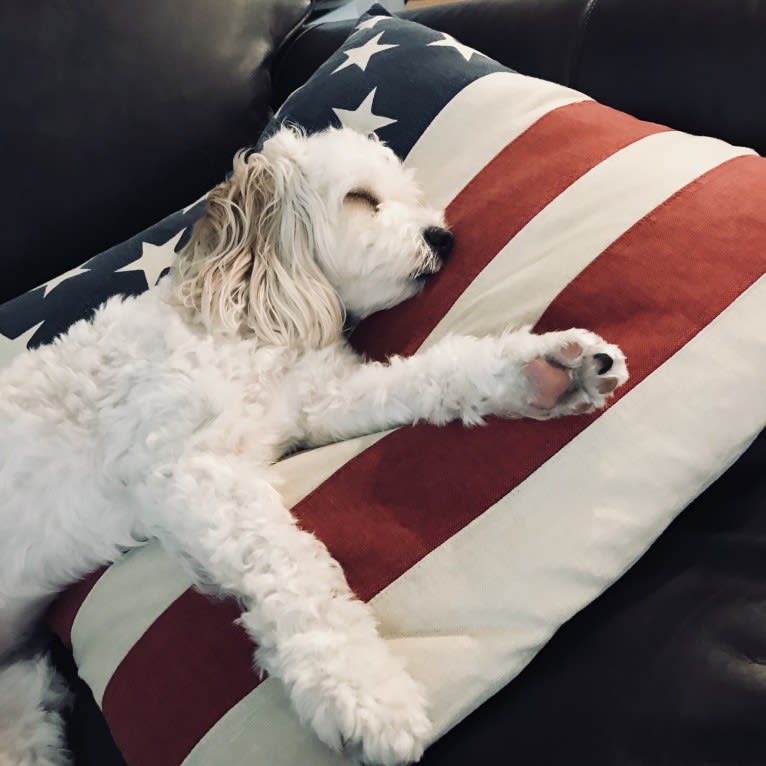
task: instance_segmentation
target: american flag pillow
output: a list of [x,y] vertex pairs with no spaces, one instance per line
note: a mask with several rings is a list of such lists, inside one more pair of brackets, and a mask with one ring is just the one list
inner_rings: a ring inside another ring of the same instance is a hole
[[[384,634],[428,690],[437,738],[520,672],[559,627],[624,573],[683,508],[738,457],[766,422],[762,383],[766,370],[766,159],[715,139],[691,136],[621,114],[569,89],[514,73],[442,33],[383,15],[364,16],[345,44],[286,103],[275,122],[293,122],[314,130],[338,122],[380,135],[404,158],[434,202],[444,204],[457,241],[448,266],[417,298],[358,326],[352,342],[371,357],[415,353],[449,332],[483,334],[526,322],[540,332],[582,325],[623,346],[633,375],[604,413],[546,422],[492,420],[480,428],[418,426],[368,436],[293,456],[279,464],[284,496],[303,525],[317,534],[341,563],[356,594],[374,604]],[[347,762],[324,748],[290,711],[278,680],[260,677],[251,667],[251,648],[235,622],[237,606],[192,592],[183,571],[152,542],[64,593],[52,612],[51,623],[72,649],[81,675],[90,686],[129,765],[156,766],[263,763],[272,766]],[[10,334],[35,340],[24,320]],[[0,310],[0,333],[7,336],[8,314]]]

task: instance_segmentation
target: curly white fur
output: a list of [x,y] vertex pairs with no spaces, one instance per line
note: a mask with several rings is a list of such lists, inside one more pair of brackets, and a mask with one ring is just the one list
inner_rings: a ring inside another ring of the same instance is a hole
[[480,423],[486,415],[549,417],[602,406],[607,395],[628,377],[621,351],[582,329],[537,336],[523,330],[486,338],[450,337],[412,358],[365,364],[346,344],[341,333],[346,313],[359,318],[416,295],[427,275],[439,270],[449,242],[442,213],[425,205],[410,175],[384,145],[344,129],[307,137],[284,129],[266,143],[261,153],[238,153],[231,178],[211,193],[206,210],[166,281],[140,297],[112,299],[51,344],[23,355],[0,374],[0,653],[7,666],[0,673],[0,765],[33,766],[65,763],[54,685],[43,660],[7,665],[45,600],[71,582],[152,536],[223,592],[237,596],[245,607],[240,621],[257,645],[257,664],[284,683],[297,712],[331,748],[353,751],[370,763],[393,764],[418,760],[430,735],[423,691],[379,636],[371,609],[352,595],[340,568],[318,539],[299,529],[270,480],[270,466],[287,452],[419,421]]

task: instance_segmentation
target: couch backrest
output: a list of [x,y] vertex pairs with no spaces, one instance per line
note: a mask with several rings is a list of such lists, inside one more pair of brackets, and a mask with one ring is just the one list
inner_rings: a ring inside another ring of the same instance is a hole
[[200,195],[227,172],[234,150],[256,139],[267,118],[271,84],[268,63],[277,46],[305,16],[311,0],[81,0],[75,3],[34,0],[4,3],[0,12],[0,144],[2,177],[0,215],[0,302],[44,281],[142,229]]

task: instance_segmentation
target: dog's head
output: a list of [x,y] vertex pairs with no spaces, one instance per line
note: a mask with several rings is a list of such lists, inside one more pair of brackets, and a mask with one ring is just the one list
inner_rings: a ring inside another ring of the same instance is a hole
[[346,312],[358,318],[395,305],[419,292],[426,277],[440,269],[453,241],[445,227],[443,213],[425,205],[410,171],[404,169],[395,154],[380,142],[347,129],[331,129],[308,137],[284,127],[265,143],[260,153],[242,151],[235,156],[232,176],[208,195],[206,210],[174,264],[177,294],[185,305],[197,311],[208,326],[224,327],[257,337],[265,343],[316,348],[339,338]]

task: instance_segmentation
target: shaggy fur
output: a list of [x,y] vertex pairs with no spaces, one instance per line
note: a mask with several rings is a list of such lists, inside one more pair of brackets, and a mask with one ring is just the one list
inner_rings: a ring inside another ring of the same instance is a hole
[[56,710],[63,697],[44,659],[13,661],[28,629],[53,593],[152,536],[187,563],[195,576],[243,603],[242,624],[257,646],[257,665],[283,682],[298,715],[329,747],[350,752],[371,763],[393,764],[418,760],[429,737],[427,706],[421,688],[378,634],[372,610],[352,595],[341,570],[318,539],[298,528],[271,481],[270,466],[287,452],[416,422],[480,424],[486,415],[545,418],[600,408],[613,389],[628,378],[621,351],[583,329],[536,336],[524,329],[492,337],[448,337],[415,357],[365,364],[344,341],[342,330],[347,313],[356,319],[414,296],[429,275],[439,271],[451,243],[441,212],[425,205],[410,175],[383,144],[346,130],[330,130],[308,138],[283,129],[257,153],[238,153],[231,178],[211,192],[206,209],[166,280],[139,297],[112,299],[51,344],[20,356],[0,377],[0,664],[0,765],[46,766],[66,763]]

